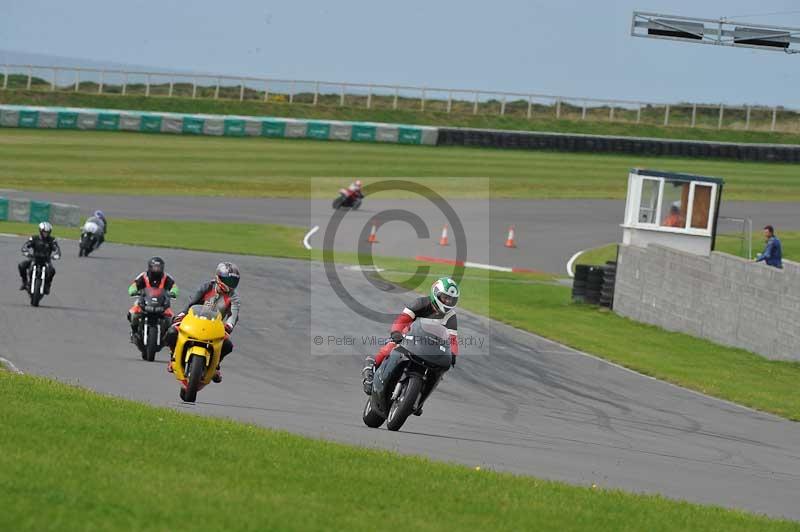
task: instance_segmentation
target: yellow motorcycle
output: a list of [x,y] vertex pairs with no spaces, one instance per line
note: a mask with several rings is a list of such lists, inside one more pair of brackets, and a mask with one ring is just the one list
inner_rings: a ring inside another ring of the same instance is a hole
[[222,346],[226,333],[222,316],[218,310],[202,305],[193,305],[182,320],[178,329],[178,335],[174,351],[173,371],[176,378],[181,384],[180,397],[184,402],[195,402],[197,393],[211,381],[220,360]]

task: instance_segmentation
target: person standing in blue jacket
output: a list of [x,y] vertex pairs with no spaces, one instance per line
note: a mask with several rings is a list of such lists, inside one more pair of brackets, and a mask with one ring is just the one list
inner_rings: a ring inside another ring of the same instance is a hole
[[756,262],[764,261],[767,265],[782,269],[782,248],[780,240],[774,235],[774,228],[771,224],[764,227],[764,234],[766,241],[765,250],[756,257]]

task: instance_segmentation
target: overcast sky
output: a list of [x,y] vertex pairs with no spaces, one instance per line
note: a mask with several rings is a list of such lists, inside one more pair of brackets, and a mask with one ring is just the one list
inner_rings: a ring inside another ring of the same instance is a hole
[[[401,2],[349,0],[227,0],[129,0],[124,3],[106,0],[4,0],[0,15],[0,49],[165,68],[256,76],[487,89],[613,98],[775,104],[800,107],[800,55],[707,46],[634,38],[629,35],[631,14],[634,9],[712,18],[744,15],[753,22],[800,26],[800,4],[795,0],[757,2],[737,0],[492,0],[405,0]],[[748,16],[785,11],[795,12],[769,16]],[[0,53],[0,61],[7,61],[11,54]]]

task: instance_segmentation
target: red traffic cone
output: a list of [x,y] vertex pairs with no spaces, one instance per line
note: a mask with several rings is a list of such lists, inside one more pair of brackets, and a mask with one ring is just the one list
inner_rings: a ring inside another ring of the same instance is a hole
[[368,239],[368,243],[373,244],[378,243],[377,236],[377,225],[373,223]]
[[448,231],[448,226],[444,224],[439,242],[440,247],[441,246],[448,246],[449,244]]
[[509,227],[507,239],[505,243],[505,247],[510,248],[515,248],[517,247],[515,241],[515,230],[513,225]]

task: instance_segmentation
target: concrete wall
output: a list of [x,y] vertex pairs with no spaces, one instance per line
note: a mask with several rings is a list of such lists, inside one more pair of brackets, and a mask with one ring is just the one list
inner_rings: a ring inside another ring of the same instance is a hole
[[800,360],[800,264],[786,261],[782,270],[722,253],[713,252],[708,258],[656,245],[644,247],[620,245],[614,303],[614,312],[632,319],[705,338],[719,343],[746,349],[772,359]]

